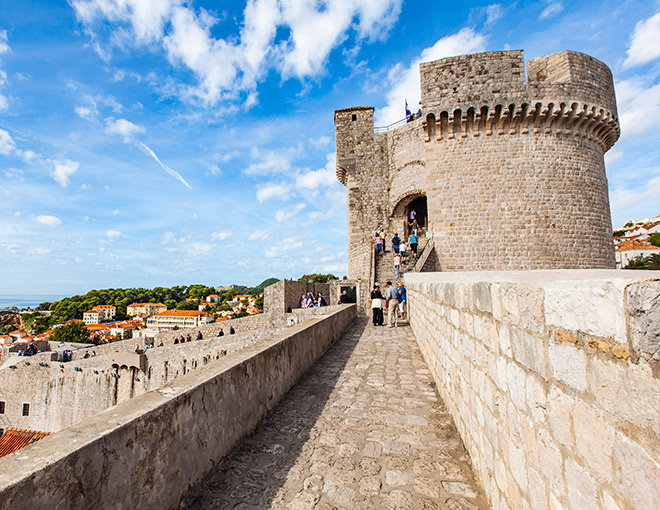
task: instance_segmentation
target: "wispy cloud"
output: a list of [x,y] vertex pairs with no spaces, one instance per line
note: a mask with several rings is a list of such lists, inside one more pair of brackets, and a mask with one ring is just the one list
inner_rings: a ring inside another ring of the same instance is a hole
[[291,207],[278,209],[275,215],[275,218],[278,223],[281,223],[290,219],[297,215],[301,211],[306,207],[306,204],[300,203]]
[[136,144],[143,152],[151,157],[170,175],[186,186],[187,188],[192,189],[192,188],[180,174],[161,161],[152,149],[145,144],[141,142],[137,141]]
[[10,154],[16,147],[16,145],[13,139],[10,134],[6,131],[0,128],[0,154],[5,156]]
[[563,11],[564,7],[562,1],[547,0],[547,5],[540,14],[539,17],[540,20],[544,20],[552,17],[558,14]]
[[118,238],[121,236],[121,232],[117,230],[106,230],[105,233],[108,238],[108,239],[113,240]]
[[649,18],[639,21],[635,27],[630,39],[630,44],[627,51],[627,57],[623,64],[624,68],[628,68],[648,63],[660,57],[660,11]]
[[259,203],[275,198],[278,198],[282,200],[286,200],[290,197],[291,191],[291,186],[284,182],[278,183],[269,182],[258,186],[256,195]]
[[[0,56],[10,51],[6,30],[0,30]],[[0,111],[8,110],[9,106],[7,97],[0,93]],[[7,76],[5,72],[0,68],[0,88],[4,86],[7,80]]]

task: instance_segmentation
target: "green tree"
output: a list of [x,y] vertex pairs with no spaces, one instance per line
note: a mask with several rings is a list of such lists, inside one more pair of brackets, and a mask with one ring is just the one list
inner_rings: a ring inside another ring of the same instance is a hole
[[338,278],[332,274],[321,274],[314,273],[310,274],[306,274],[300,277],[298,281],[307,282],[322,283],[326,283],[332,280],[336,280]]
[[649,238],[649,243],[655,246],[659,246],[660,248],[660,233],[653,233]]
[[255,303],[255,308],[263,312],[264,300],[263,296],[260,296],[256,298]]
[[625,234],[625,230],[617,230],[613,232],[613,236],[616,237],[623,237]]
[[646,258],[648,260],[647,264],[647,269],[652,270],[660,270],[660,254],[655,253]]
[[641,270],[648,269],[648,261],[646,257],[640,256],[631,259],[628,263],[623,269],[634,269]]
[[86,343],[90,343],[90,339],[89,332],[85,326],[85,324],[80,322],[69,322],[56,328],[51,335],[49,339],[51,341],[57,342]]

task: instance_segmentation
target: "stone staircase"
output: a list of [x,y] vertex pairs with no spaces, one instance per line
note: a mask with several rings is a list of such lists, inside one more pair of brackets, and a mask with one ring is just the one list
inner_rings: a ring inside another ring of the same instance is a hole
[[[375,273],[376,281],[380,283],[382,290],[388,280],[394,282],[398,279],[395,274],[393,259],[394,259],[394,252],[392,251],[391,244],[388,243],[387,249],[383,255],[376,257],[375,266]],[[400,277],[407,272],[413,272],[416,260],[413,256],[412,252],[408,249],[406,257],[402,261],[402,265],[400,269]],[[428,242],[428,239],[424,237],[419,238],[418,253],[419,255]]]

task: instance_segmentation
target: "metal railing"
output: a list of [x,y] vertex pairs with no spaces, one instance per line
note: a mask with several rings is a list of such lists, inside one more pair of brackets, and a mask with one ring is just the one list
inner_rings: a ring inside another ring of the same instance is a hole
[[374,132],[377,133],[387,132],[405,124],[409,121],[406,117],[402,119],[397,121],[391,124],[386,126],[374,127]]

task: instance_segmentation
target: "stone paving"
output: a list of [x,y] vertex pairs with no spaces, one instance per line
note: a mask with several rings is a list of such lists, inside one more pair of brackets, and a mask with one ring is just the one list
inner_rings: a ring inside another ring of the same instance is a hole
[[293,388],[253,434],[216,468],[181,507],[191,510],[212,509],[253,510],[257,509],[318,510],[346,509],[483,510],[489,508],[482,489],[475,480],[469,459],[449,414],[434,388],[434,384],[409,327],[373,327],[366,318],[359,318],[306,376]]

